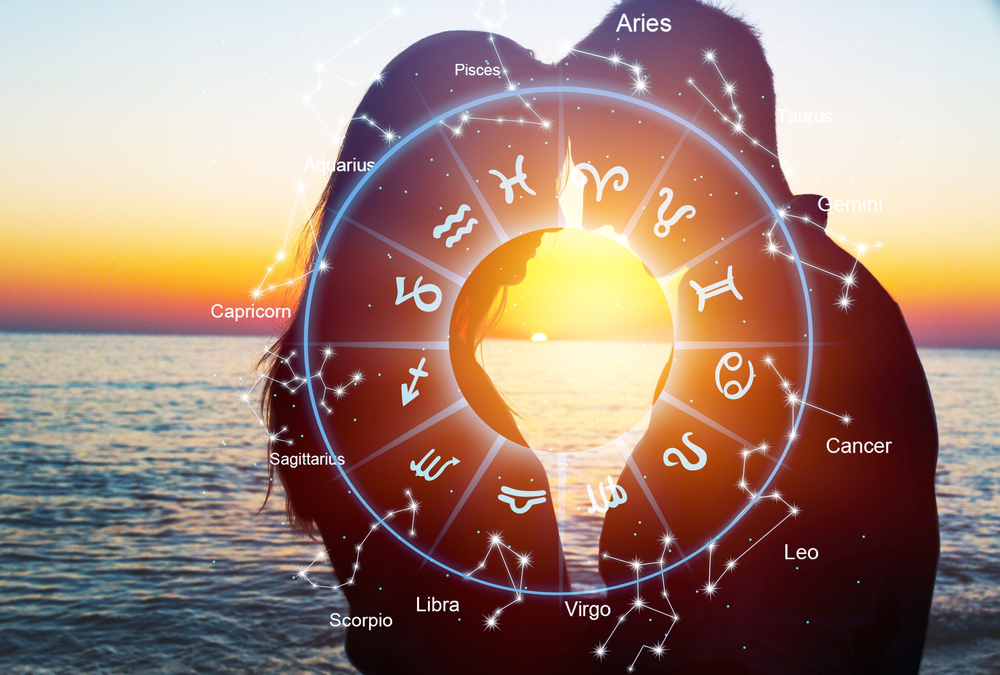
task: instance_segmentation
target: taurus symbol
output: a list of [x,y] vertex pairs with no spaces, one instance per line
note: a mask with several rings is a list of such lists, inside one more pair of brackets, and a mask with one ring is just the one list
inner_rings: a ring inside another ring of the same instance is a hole
[[669,234],[671,226],[677,222],[684,214],[689,219],[693,218],[697,212],[692,205],[685,205],[680,207],[669,220],[664,221],[664,215],[672,200],[673,196],[672,188],[666,187],[659,191],[659,196],[667,195],[666,199],[658,209],[657,215],[658,221],[654,228],[654,232],[657,237],[664,238]]
[[432,448],[418,463],[414,461],[410,461],[410,470],[414,471],[417,477],[422,477],[429,482],[434,480],[439,477],[448,466],[453,465],[457,465],[461,461],[454,457],[441,465],[433,475],[429,474],[441,458],[441,456],[435,456],[428,466],[424,469],[424,462],[436,451]]
[[613,176],[618,175],[622,177],[622,180],[616,180],[613,185],[614,191],[621,191],[627,186],[629,179],[628,173],[622,166],[617,166],[611,169],[601,178],[596,168],[588,163],[579,163],[574,168],[580,173],[572,174],[574,184],[581,186],[586,185],[589,179],[581,172],[586,171],[592,174],[597,185],[597,190],[596,201],[600,202],[602,198],[604,188],[608,180]]
[[[529,510],[533,505],[544,503],[546,500],[544,490],[532,491],[527,491],[501,486],[501,495],[497,495],[499,500],[508,504],[513,512],[517,514],[523,514]],[[518,497],[528,498],[526,504],[522,507],[517,507],[514,499]]]
[[524,158],[523,154],[517,156],[515,168],[515,175],[509,179],[503,174],[496,170],[490,170],[489,173],[498,177],[501,179],[500,188],[505,190],[505,199],[508,204],[513,203],[513,186],[518,183],[525,191],[532,195],[537,194],[525,184],[526,174],[522,170],[522,166]]
[[627,492],[619,485],[614,483],[612,477],[608,475],[608,488],[610,489],[612,497],[609,502],[603,483],[599,483],[599,492],[604,503],[604,507],[598,506],[597,501],[590,485],[587,485],[587,490],[592,506],[588,508],[588,513],[596,513],[594,512],[606,513],[610,508],[614,508],[621,504],[627,502]]

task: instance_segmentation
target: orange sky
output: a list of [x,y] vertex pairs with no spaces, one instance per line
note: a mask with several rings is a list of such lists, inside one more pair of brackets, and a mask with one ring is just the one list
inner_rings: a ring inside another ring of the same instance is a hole
[[[289,221],[296,231],[320,192],[325,175],[304,169],[307,161],[330,160],[336,152],[327,129],[351,114],[363,90],[327,82],[313,110],[301,98],[316,85],[314,65],[384,18],[384,7],[255,9],[235,18],[196,4],[167,8],[84,8],[57,4],[30,11],[7,5],[0,10],[0,56],[9,67],[0,72],[0,184],[0,330],[120,331],[164,333],[268,333],[273,322],[220,323],[209,315],[211,304],[244,305],[282,243]],[[883,213],[831,214],[830,230],[884,246],[865,262],[901,305],[918,345],[1000,346],[1000,204],[996,199],[995,157],[1000,153],[993,112],[1000,107],[1000,84],[988,68],[1000,60],[1000,19],[986,1],[944,11],[929,2],[914,3],[904,15],[863,4],[792,10],[779,2],[747,3],[747,17],[759,27],[775,77],[779,109],[830,112],[833,125],[778,123],[779,152],[794,191],[824,193],[834,198],[883,197]],[[449,0],[429,9],[415,9],[343,58],[343,72],[359,79],[416,39],[437,30],[478,26],[465,4]],[[511,17],[501,30],[549,59],[595,24],[608,3],[542,3],[536,17]]]

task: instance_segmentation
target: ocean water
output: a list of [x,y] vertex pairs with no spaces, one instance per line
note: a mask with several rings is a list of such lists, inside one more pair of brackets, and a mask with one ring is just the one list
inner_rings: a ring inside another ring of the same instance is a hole
[[[353,673],[343,651],[342,635],[325,624],[329,613],[348,609],[339,593],[312,590],[294,574],[314,557],[319,543],[295,537],[286,528],[279,498],[257,514],[267,482],[263,443],[253,415],[238,398],[265,341],[251,338],[41,335],[0,334],[0,673],[174,673],[179,672],[286,673]],[[1000,672],[1000,351],[921,350],[935,402],[941,438],[937,485],[943,547],[922,674]],[[588,532],[566,532],[570,554]],[[575,429],[587,443],[587,430]]]

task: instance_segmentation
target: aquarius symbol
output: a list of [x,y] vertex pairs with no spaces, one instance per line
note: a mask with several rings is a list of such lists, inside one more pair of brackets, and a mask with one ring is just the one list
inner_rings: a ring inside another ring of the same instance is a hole
[[678,462],[670,461],[670,457],[675,456],[679,459],[684,469],[691,471],[697,471],[704,467],[707,461],[707,455],[704,450],[688,440],[694,432],[688,432],[683,435],[682,440],[685,446],[694,451],[699,460],[697,463],[693,463],[688,460],[681,451],[675,448],[668,448],[663,455],[663,460],[666,466],[674,466]]
[[[443,224],[438,226],[433,229],[433,238],[440,239],[442,235],[448,232],[453,224],[462,221],[465,212],[469,211],[470,207],[466,204],[462,204],[456,213],[448,216]],[[472,232],[474,225],[478,223],[477,219],[470,218],[467,225],[457,229],[454,235],[447,238],[445,242],[446,247],[450,248],[461,239],[464,235]]]
[[419,390],[416,390],[417,382],[420,377],[427,377],[428,373],[423,370],[426,359],[422,357],[419,364],[415,369],[410,367],[409,373],[414,376],[409,388],[406,383],[401,383],[401,389],[402,405],[405,406],[419,395]]
[[629,179],[628,172],[621,166],[617,166],[611,169],[601,178],[596,168],[588,163],[579,163],[574,168],[581,173],[576,174],[572,174],[574,184],[580,186],[586,185],[589,179],[581,172],[586,171],[591,173],[597,185],[597,190],[596,201],[600,202],[603,195],[603,190],[608,180],[614,175],[618,175],[622,176],[623,180],[616,180],[613,185],[614,190],[620,192],[627,186]]
[[524,155],[518,155],[515,167],[515,175],[509,179],[503,174],[496,170],[490,170],[489,173],[502,179],[499,187],[505,190],[505,199],[508,204],[513,203],[513,186],[518,183],[525,191],[532,195],[537,193],[527,186],[525,182],[526,174],[522,170]]
[[[508,504],[513,512],[517,514],[524,514],[533,506],[537,504],[543,504],[546,500],[544,490],[532,491],[527,491],[501,486],[501,495],[497,495],[499,500]],[[526,504],[522,507],[517,507],[514,499],[519,497],[527,498]]]
[[665,201],[660,206],[657,213],[658,221],[654,228],[654,232],[657,237],[664,238],[669,234],[671,226],[677,223],[679,219],[687,214],[686,218],[690,219],[694,217],[696,213],[695,207],[689,205],[685,205],[680,207],[669,220],[664,221],[664,215],[672,200],[673,196],[672,188],[666,187],[659,191],[660,198],[667,194]]
[[441,456],[435,456],[428,466],[424,468],[424,462],[436,451],[432,448],[417,464],[414,460],[410,462],[410,470],[414,471],[417,477],[422,477],[429,482],[437,479],[449,465],[458,465],[461,461],[453,456],[451,460],[444,462],[432,476],[428,474],[435,466],[441,458]]
[[[735,400],[743,397],[750,388],[755,377],[752,363],[748,359],[747,363],[750,372],[746,385],[742,385],[736,380],[730,380],[723,386],[720,380],[720,375],[723,364],[729,371],[734,372],[741,368],[743,363],[743,358],[740,353],[733,351],[725,354],[719,362],[715,370],[715,382],[720,392],[724,394],[727,399]],[[736,365],[730,365],[730,361],[734,356],[736,359]],[[730,387],[735,387],[735,391],[730,394]]]
[[701,287],[693,280],[689,281],[692,288],[694,288],[699,297],[699,304],[698,311],[703,312],[706,299],[731,291],[735,295],[737,299],[742,300],[743,298],[734,285],[732,265],[728,267],[727,278],[714,284],[705,287]]
[[[397,306],[409,299],[413,298],[416,305],[419,309],[425,312],[431,312],[436,310],[441,305],[442,295],[440,288],[433,284],[422,284],[423,277],[421,276],[416,279],[412,293],[404,294],[405,286],[405,277],[396,277],[397,295],[395,302]],[[433,301],[428,303],[423,301],[421,296],[427,292],[435,296]]]
[[588,513],[592,514],[596,512],[605,513],[610,509],[627,502],[627,492],[619,485],[614,483],[611,476],[607,476],[608,486],[612,497],[610,502],[605,492],[605,485],[599,482],[599,492],[604,503],[604,507],[598,506],[597,501],[590,485],[587,485],[587,490],[592,506],[588,508]]

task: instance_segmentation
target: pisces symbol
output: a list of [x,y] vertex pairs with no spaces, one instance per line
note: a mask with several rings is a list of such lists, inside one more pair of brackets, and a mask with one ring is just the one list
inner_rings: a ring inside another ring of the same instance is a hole
[[[546,500],[544,490],[531,491],[519,490],[505,486],[501,486],[501,492],[502,494],[498,495],[498,500],[507,503],[515,514],[523,514],[529,510],[533,505],[544,503]],[[527,501],[523,507],[516,506],[515,499],[519,497],[527,498]]]
[[593,177],[597,186],[596,202],[600,202],[603,195],[603,190],[608,180],[613,176],[617,175],[623,178],[620,180],[615,180],[613,187],[615,191],[621,191],[627,186],[629,179],[628,172],[621,166],[617,166],[611,169],[601,178],[597,169],[592,165],[588,163],[575,164],[574,168],[578,173],[571,174],[575,185],[582,186],[588,182],[587,176],[582,173],[585,171],[589,172]]
[[417,477],[422,477],[429,482],[438,478],[449,465],[457,465],[461,461],[453,456],[451,460],[444,462],[433,475],[429,473],[435,466],[442,457],[439,455],[435,457],[425,469],[423,463],[436,451],[432,448],[418,463],[414,461],[410,461],[410,470],[414,471]]
[[603,507],[598,505],[596,498],[590,485],[587,485],[587,490],[592,506],[588,508],[588,513],[592,514],[596,512],[605,513],[611,508],[615,508],[620,504],[627,502],[627,493],[620,485],[615,484],[611,476],[607,476],[608,486],[612,497],[610,501],[605,491],[605,485],[599,482],[599,492],[604,503]]
[[666,466],[673,466],[678,463],[674,461],[670,461],[670,457],[678,457],[684,469],[691,471],[697,471],[704,467],[707,461],[707,455],[704,450],[688,440],[694,432],[688,432],[683,435],[682,440],[685,446],[694,451],[699,460],[697,463],[690,462],[682,452],[675,448],[669,448],[664,452],[663,459]]
[[694,217],[696,213],[695,207],[689,205],[685,205],[680,207],[669,220],[664,221],[664,215],[672,200],[673,196],[672,188],[666,187],[659,191],[659,196],[662,197],[666,194],[666,199],[658,209],[657,215],[658,221],[654,228],[654,232],[657,237],[664,238],[669,234],[671,226],[675,224],[682,217],[686,214],[686,218],[690,219]]
[[518,183],[528,194],[535,195],[537,193],[527,186],[525,182],[527,176],[522,170],[524,155],[518,155],[515,166],[515,175],[508,179],[506,176],[497,170],[490,170],[489,173],[500,178],[501,182],[499,187],[505,191],[505,199],[508,204],[513,203],[513,186]]
[[[471,209],[467,204],[462,204],[456,213],[448,216],[443,224],[435,227],[432,234],[435,239],[440,239],[440,237],[449,231],[454,223],[461,222],[465,213]],[[478,223],[476,219],[470,218],[467,225],[458,228],[453,236],[448,237],[445,242],[446,247],[450,248],[456,243],[460,241],[464,235],[472,232],[474,225]]]

